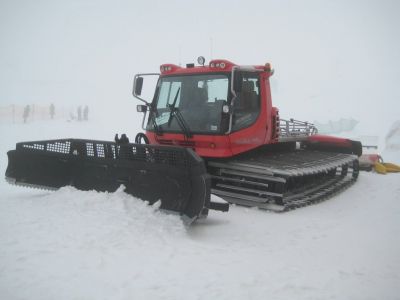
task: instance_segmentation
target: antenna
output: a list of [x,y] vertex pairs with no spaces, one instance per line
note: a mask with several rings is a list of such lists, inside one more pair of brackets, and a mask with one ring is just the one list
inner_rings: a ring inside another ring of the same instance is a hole
[[179,45],[178,52],[179,57],[178,58],[179,66],[181,66],[181,45]]
[[211,36],[210,38],[210,60],[214,59],[213,58],[213,40]]

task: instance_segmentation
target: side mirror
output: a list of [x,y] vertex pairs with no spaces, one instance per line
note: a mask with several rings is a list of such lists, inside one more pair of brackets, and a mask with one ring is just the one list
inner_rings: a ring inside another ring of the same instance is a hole
[[242,72],[238,71],[234,72],[233,86],[233,90],[237,93],[240,93],[242,90],[243,75]]
[[137,105],[137,112],[147,112],[148,108],[148,106],[146,105]]
[[143,83],[143,77],[135,77],[133,90],[134,94],[135,95],[136,95],[140,96],[142,91]]

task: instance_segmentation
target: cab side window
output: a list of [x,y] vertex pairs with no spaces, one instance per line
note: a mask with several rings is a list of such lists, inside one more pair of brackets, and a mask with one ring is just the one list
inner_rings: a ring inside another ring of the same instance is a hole
[[257,75],[250,74],[248,75],[244,74],[242,83],[242,87],[241,92],[237,94],[237,98],[235,99],[234,108],[233,122],[232,126],[233,132],[250,126],[256,121],[260,111],[260,101],[259,80]]

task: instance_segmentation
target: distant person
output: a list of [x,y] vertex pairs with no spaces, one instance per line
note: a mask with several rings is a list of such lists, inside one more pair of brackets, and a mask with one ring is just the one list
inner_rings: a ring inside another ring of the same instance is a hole
[[30,112],[30,107],[31,106],[27,105],[24,107],[23,116],[24,123],[26,123],[27,119],[29,118]]
[[50,115],[51,119],[54,119],[55,111],[55,107],[53,103],[51,103],[49,110]]
[[80,105],[77,110],[78,117],[77,115],[78,121],[80,121],[82,120],[82,108]]
[[88,121],[88,115],[89,109],[87,105],[84,107],[83,114],[83,119],[86,121]]

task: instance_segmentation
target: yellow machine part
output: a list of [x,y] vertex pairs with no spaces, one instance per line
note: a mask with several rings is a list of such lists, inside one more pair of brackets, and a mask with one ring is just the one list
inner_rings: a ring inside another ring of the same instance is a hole
[[381,163],[377,162],[374,164],[374,168],[375,172],[379,173],[380,174],[386,174],[387,172],[386,167]]
[[400,172],[400,166],[392,163],[386,163],[376,162],[374,165],[374,169],[377,173],[381,174],[385,174],[389,172]]
[[388,173],[389,172],[400,172],[400,166],[392,163],[383,163],[383,164],[385,167]]

